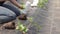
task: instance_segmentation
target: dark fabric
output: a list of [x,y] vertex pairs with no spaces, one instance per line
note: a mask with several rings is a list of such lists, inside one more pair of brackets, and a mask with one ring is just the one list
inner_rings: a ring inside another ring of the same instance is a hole
[[[9,22],[15,19],[16,19],[16,17],[20,15],[20,11],[16,8],[13,6],[8,5],[6,4],[2,4],[5,2],[0,2],[0,24],[3,23]],[[6,8],[1,8],[4,7]]]
[[15,16],[19,16],[20,15],[20,11],[16,8],[13,6],[5,4],[2,4],[5,2],[0,2],[0,6],[2,6],[11,10],[17,15]]
[[2,6],[11,10],[18,16],[20,15],[20,11],[16,8],[14,6],[6,5],[8,4],[3,4]]
[[6,8],[0,6],[0,25],[2,23],[6,23],[16,19],[16,14],[10,10]]
[[0,6],[3,6],[1,5],[5,2],[0,2]]
[[5,16],[1,15],[3,16],[0,16],[0,24],[8,23],[9,22],[16,19],[15,17],[11,17]]

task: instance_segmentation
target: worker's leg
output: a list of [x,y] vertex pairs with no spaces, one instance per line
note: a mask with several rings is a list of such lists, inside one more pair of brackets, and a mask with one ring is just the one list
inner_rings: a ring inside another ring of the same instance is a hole
[[20,11],[16,8],[14,6],[6,5],[8,4],[3,4],[2,6],[11,10],[18,16],[20,15]]
[[0,6],[0,24],[3,23],[9,22],[16,19],[16,14],[10,10],[6,8]]
[[2,5],[2,6],[7,8],[11,10],[16,14],[18,18],[22,20],[26,20],[27,19],[25,14],[20,14],[20,11],[16,8],[13,6],[5,4]]

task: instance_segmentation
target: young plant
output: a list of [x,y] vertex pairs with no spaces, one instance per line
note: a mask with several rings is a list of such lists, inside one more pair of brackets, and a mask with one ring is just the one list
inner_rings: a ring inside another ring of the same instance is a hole
[[43,8],[46,2],[47,4],[48,0],[39,0],[38,4],[38,8],[39,7]]
[[21,23],[19,20],[17,27],[16,28],[16,29],[21,31],[25,34],[28,30],[28,28],[27,28],[22,24]]

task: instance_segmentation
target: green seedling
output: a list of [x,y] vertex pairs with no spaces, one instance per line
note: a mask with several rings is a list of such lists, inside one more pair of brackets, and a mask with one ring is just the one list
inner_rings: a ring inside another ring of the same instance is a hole
[[28,27],[27,29],[23,24],[20,23],[22,22],[18,22],[18,27],[17,25],[16,29],[22,31],[24,33],[26,33],[28,31]]
[[39,0],[38,4],[38,8],[39,7],[43,8],[46,2],[47,4],[48,0]]
[[28,30],[28,28],[24,28],[23,31],[23,32],[27,32]]

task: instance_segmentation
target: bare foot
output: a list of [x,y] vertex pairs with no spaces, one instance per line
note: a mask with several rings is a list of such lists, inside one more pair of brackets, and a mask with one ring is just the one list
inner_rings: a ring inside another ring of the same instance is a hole
[[10,23],[5,23],[2,27],[6,29],[15,29],[15,23],[13,22],[8,22]]

